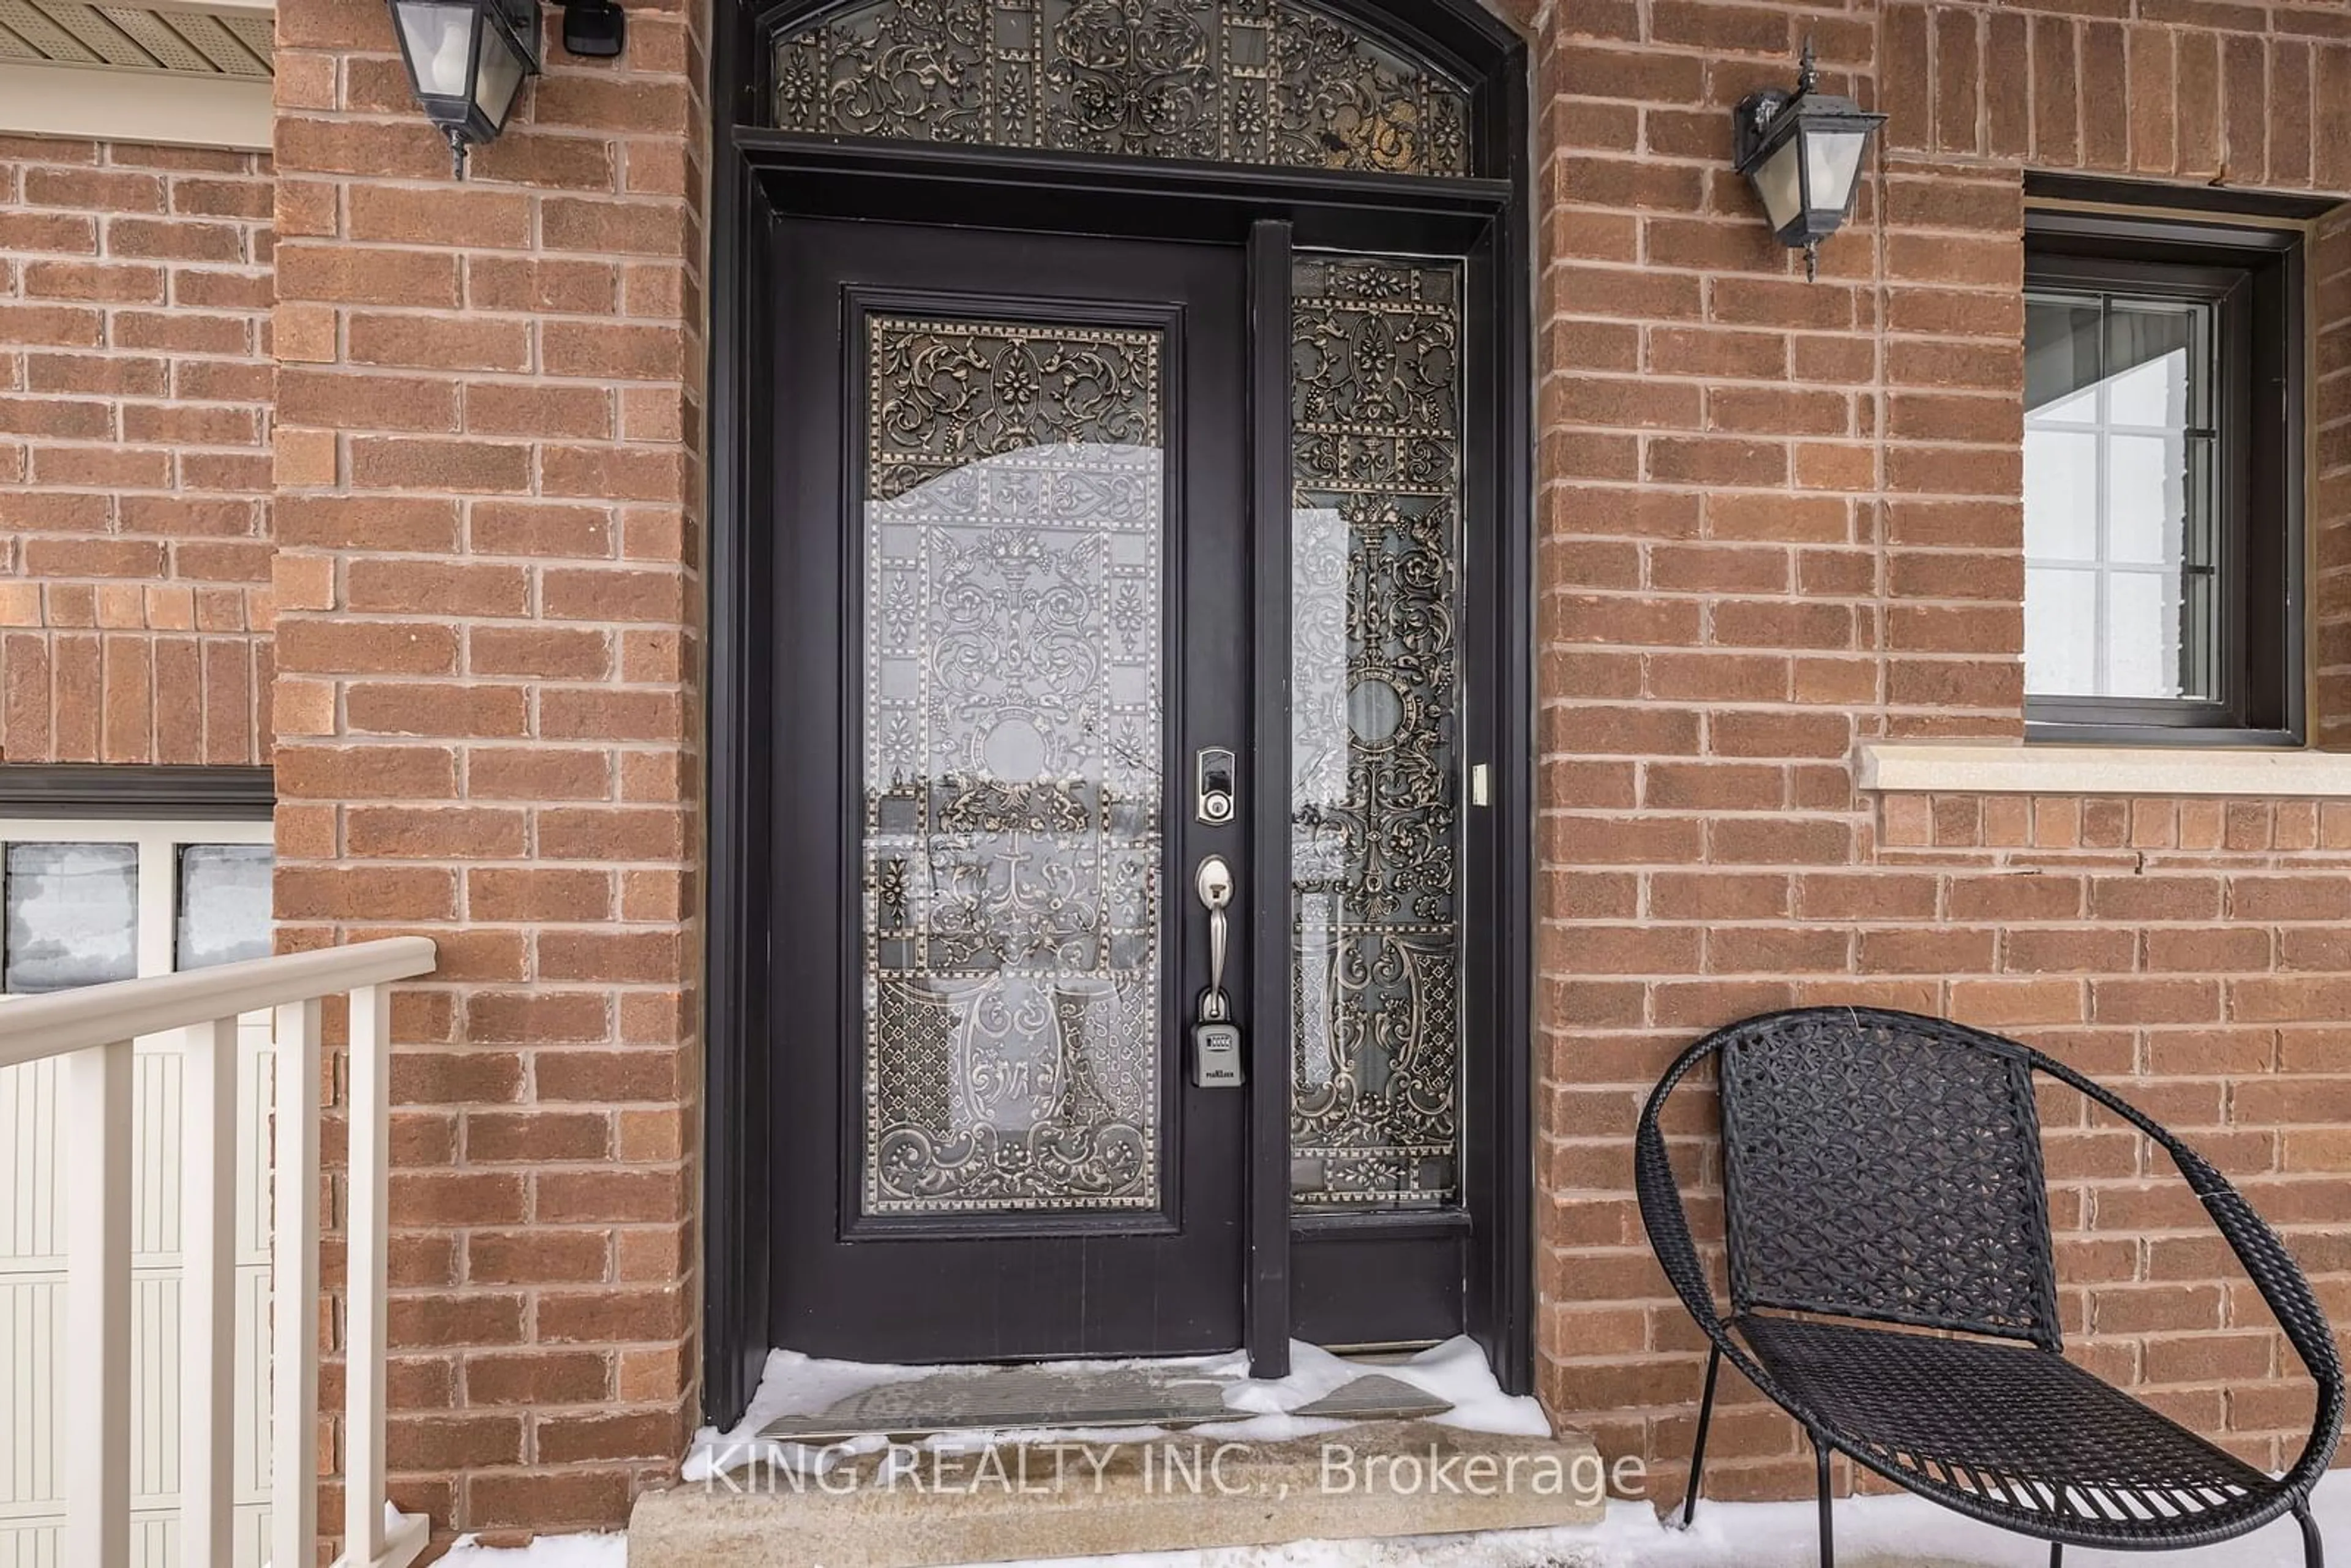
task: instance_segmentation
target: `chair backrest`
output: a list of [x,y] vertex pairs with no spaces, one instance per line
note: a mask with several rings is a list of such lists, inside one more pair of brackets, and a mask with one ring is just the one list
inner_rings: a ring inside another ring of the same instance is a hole
[[1730,1289],[1734,1309],[1779,1308],[2018,1338],[2054,1349],[2060,1343],[2046,1194],[2029,1055],[2021,1046],[1950,1022],[1878,1009],[1820,1008],[1768,1015],[1727,1029],[1719,1061]]

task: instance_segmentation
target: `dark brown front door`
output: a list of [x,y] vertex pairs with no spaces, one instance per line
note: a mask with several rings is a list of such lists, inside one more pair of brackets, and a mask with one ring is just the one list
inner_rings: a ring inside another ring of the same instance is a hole
[[[1243,1341],[1246,1090],[1193,1084],[1191,1028],[1208,974],[1207,915],[1192,891],[1204,856],[1245,873],[1243,823],[1198,809],[1202,753],[1231,752],[1245,798],[1251,719],[1244,247],[852,221],[790,221],[779,236],[769,307],[774,323],[773,991],[769,997],[775,1342],[823,1355],[910,1361],[1160,1354],[1234,1347]],[[1245,936],[1237,930],[1227,990],[1246,995]]]

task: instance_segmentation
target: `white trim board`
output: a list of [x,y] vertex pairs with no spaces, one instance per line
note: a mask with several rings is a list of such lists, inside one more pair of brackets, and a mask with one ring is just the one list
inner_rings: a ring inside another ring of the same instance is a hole
[[2290,748],[2274,749],[2065,746],[2006,743],[1864,742],[1859,749],[1857,782],[1862,789],[1890,793],[2209,796],[2248,798],[2351,798],[2351,755]]
[[271,79],[263,78],[206,78],[162,72],[103,69],[0,62],[0,133],[267,152],[271,146],[274,113]]

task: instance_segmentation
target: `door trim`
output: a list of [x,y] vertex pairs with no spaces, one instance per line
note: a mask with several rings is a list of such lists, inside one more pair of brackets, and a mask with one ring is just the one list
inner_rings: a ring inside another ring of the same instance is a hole
[[[1526,44],[1471,0],[1322,0],[1459,62],[1478,103],[1476,164],[1494,178],[1430,179],[799,138],[751,127],[761,39],[777,16],[822,7],[741,5],[722,10],[713,38],[714,167],[710,263],[706,866],[703,1209],[703,1418],[731,1427],[749,1402],[769,1350],[766,1124],[771,1097],[767,963],[773,921],[766,879],[773,758],[764,740],[770,697],[759,655],[770,638],[769,542],[755,524],[773,476],[753,423],[772,335],[759,287],[778,214],[892,216],[972,210],[996,226],[1050,226],[1082,209],[1092,230],[1144,236],[1251,238],[1251,311],[1288,302],[1287,248],[1259,225],[1286,225],[1294,243],[1359,248],[1366,233],[1395,247],[1400,225],[1471,257],[1470,329],[1484,308],[1496,361],[1468,414],[1491,421],[1493,461],[1468,460],[1470,509],[1490,520],[1474,548],[1490,551],[1497,612],[1480,641],[1492,717],[1484,750],[1499,786],[1493,808],[1467,814],[1469,833],[1492,835],[1489,902],[1463,917],[1498,947],[1499,994],[1467,1017],[1468,1035],[1488,1043],[1464,1081],[1463,1207],[1493,1218],[1468,1248],[1467,1319],[1506,1392],[1531,1390],[1535,1307],[1532,997],[1534,789],[1531,261]],[[1289,1260],[1292,1229],[1287,1164],[1252,1171],[1248,1207],[1252,1273],[1267,1271],[1243,1306],[1253,1364],[1271,1372],[1287,1350]],[[1287,1016],[1287,959],[1255,968],[1253,1014]],[[1257,1073],[1250,1114],[1288,1116],[1286,1074]],[[1284,801],[1260,783],[1251,833],[1288,832]],[[1288,932],[1259,904],[1252,941]],[[1287,516],[1287,490],[1260,516]],[[1259,608],[1279,618],[1286,649],[1288,607]]]
[[1290,596],[1270,587],[1290,575],[1290,392],[1288,376],[1293,229],[1289,221],[1260,220],[1251,226],[1247,256],[1247,289],[1251,508],[1259,526],[1251,573],[1255,602],[1252,684],[1258,691],[1249,777],[1253,785],[1249,822],[1250,977],[1251,1057],[1247,1124],[1251,1166],[1243,1195],[1249,1248],[1243,1320],[1252,1376],[1282,1377],[1290,1373],[1290,1181],[1287,1153],[1290,1085],[1287,1065],[1268,1047],[1288,1038],[1261,1021],[1288,1016],[1290,1007],[1289,885],[1262,873],[1290,834],[1290,733],[1288,706],[1264,700],[1267,660],[1289,655],[1291,620]]

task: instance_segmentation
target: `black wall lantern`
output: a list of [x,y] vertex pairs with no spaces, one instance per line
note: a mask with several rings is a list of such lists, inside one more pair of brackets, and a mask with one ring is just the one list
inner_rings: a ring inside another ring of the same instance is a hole
[[1813,45],[1808,37],[1802,48],[1796,90],[1762,89],[1747,96],[1734,110],[1734,147],[1737,171],[1751,182],[1781,244],[1805,251],[1807,279],[1816,277],[1818,244],[1840,228],[1852,210],[1870,137],[1887,116],[1865,110],[1849,99],[1819,92]]
[[488,142],[499,134],[527,78],[540,73],[538,0],[390,0],[408,78],[430,121],[445,134],[451,144],[453,172],[462,179],[467,148]]

